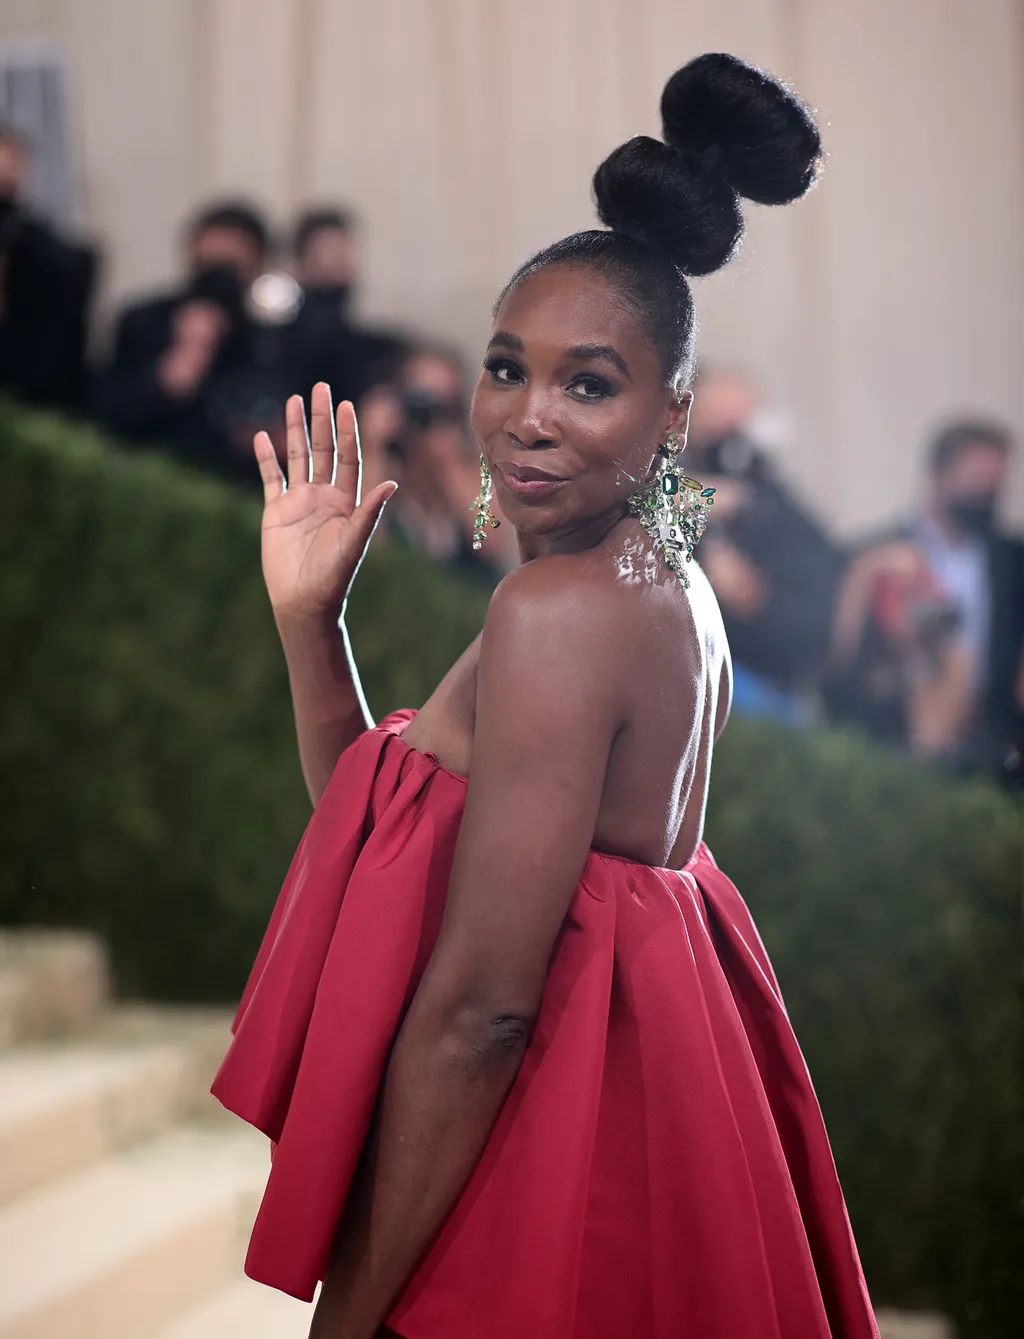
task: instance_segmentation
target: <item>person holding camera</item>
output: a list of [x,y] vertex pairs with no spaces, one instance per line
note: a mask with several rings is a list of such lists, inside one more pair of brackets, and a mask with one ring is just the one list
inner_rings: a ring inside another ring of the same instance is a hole
[[734,660],[734,708],[738,714],[767,717],[795,725],[807,722],[829,649],[835,596],[843,561],[837,545],[775,471],[750,426],[757,408],[757,395],[747,377],[722,371],[702,373],[697,384],[688,443],[693,472],[716,489],[711,520],[701,548],[700,562],[719,600]]
[[89,311],[96,271],[96,254],[91,248],[68,243],[25,207],[24,196],[30,163],[28,142],[14,128],[0,125],[0,390],[32,403],[69,408],[80,406],[85,395],[85,353]]
[[337,388],[338,396],[356,403],[373,387],[390,380],[405,350],[401,338],[388,331],[369,328],[354,317],[353,309],[360,278],[358,219],[352,210],[339,206],[322,206],[305,209],[296,220],[292,241],[292,272],[300,290],[301,301],[294,318],[282,335],[288,394],[301,393],[308,404],[310,388],[321,380]]
[[825,696],[833,717],[858,725],[879,740],[950,764],[988,771],[1003,781],[1020,784],[1024,773],[1024,543],[999,531],[996,517],[1009,466],[1012,441],[1006,428],[991,422],[964,419],[952,422],[936,434],[929,447],[929,492],[918,514],[860,549],[848,565],[837,605],[833,665]]
[[519,562],[513,529],[506,524],[489,533],[486,551],[473,549],[474,503],[480,489],[479,464],[468,433],[463,367],[457,355],[438,346],[413,346],[401,362],[393,381],[371,390],[360,404],[359,418],[364,460],[364,489],[368,491],[389,478],[401,483],[380,524],[385,540],[410,548],[455,568],[491,587]]
[[[189,225],[186,242],[188,277],[179,290],[128,307],[118,320],[111,363],[97,381],[94,404],[97,415],[110,430],[139,442],[166,445],[189,463],[250,484],[253,471],[244,444],[250,436],[251,409],[235,404],[232,389],[240,380],[249,383],[248,371],[254,361],[254,327],[245,305],[246,290],[265,269],[270,233],[262,217],[248,205],[227,201],[204,209]],[[245,420],[247,432],[241,434],[233,429],[234,419]]]

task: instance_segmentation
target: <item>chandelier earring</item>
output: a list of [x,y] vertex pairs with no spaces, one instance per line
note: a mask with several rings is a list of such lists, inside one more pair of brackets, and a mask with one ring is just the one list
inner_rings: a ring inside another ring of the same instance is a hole
[[493,494],[493,481],[485,459],[481,454],[480,462],[481,478],[480,493],[470,509],[475,512],[472,547],[475,552],[481,550],[487,528],[496,529],[501,524],[494,515],[491,505]]
[[662,553],[668,566],[681,581],[684,589],[690,587],[685,565],[692,559],[694,549],[705,529],[709,509],[713,504],[715,490],[681,473],[676,464],[680,449],[678,434],[671,433],[658,449],[654,474],[629,498],[629,513],[636,517]]

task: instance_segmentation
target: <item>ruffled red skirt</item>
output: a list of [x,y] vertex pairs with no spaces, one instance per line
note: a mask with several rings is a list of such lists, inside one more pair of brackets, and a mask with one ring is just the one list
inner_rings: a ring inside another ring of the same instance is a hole
[[[822,1117],[768,958],[744,902],[703,845],[685,871],[671,871],[592,851],[558,939],[537,1024],[524,1061],[473,1177],[386,1322],[408,1339],[878,1339]],[[277,1147],[245,1264],[249,1276],[308,1301],[314,1295],[367,1133],[390,1048],[437,935],[465,796],[465,781],[400,740],[411,713],[397,713],[358,739],[343,755],[295,855],[237,1013],[234,1040],[212,1089],[224,1105],[267,1134]]]

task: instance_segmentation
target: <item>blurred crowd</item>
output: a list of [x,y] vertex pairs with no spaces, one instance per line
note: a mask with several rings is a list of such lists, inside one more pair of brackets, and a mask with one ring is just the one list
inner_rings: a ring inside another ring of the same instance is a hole
[[[29,148],[16,132],[0,127],[0,389],[21,399],[87,413],[128,442],[159,445],[200,469],[255,489],[252,434],[264,428],[283,450],[283,402],[323,379],[358,407],[367,486],[391,476],[403,485],[387,509],[379,542],[405,545],[491,586],[515,565],[518,556],[511,526],[492,531],[482,552],[472,550],[472,503],[479,490],[478,458],[468,429],[468,375],[458,353],[443,343],[367,326],[354,315],[359,276],[359,228],[354,214],[338,207],[302,213],[282,246],[258,211],[242,201],[212,203],[185,225],[181,278],[173,290],[132,304],[118,314],[106,356],[89,358],[90,311],[98,271],[94,251],[65,240],[23,203]],[[999,511],[1016,445],[1004,424],[981,417],[951,419],[927,442],[916,505],[881,531],[854,545],[840,543],[785,480],[760,434],[758,394],[744,376],[703,371],[698,383],[688,443],[689,471],[718,491],[699,557],[724,611],[735,664],[735,711],[800,726],[824,719],[857,727],[879,741],[954,769],[984,772],[1014,786],[1024,783],[1024,543],[1000,528]]]
[[950,419],[926,442],[917,499],[906,513],[855,544],[839,543],[774,468],[772,451],[758,442],[758,396],[743,376],[705,373],[697,383],[689,442],[689,469],[716,488],[714,518],[701,544],[700,559],[723,609],[735,665],[735,711],[800,725],[823,719],[858,728],[880,742],[957,770],[985,773],[1013,787],[1024,781],[1024,541],[1002,528],[999,517],[1016,446],[1008,429],[997,421],[975,416]]
[[118,312],[104,352],[91,356],[90,315],[98,267],[95,252],[63,239],[24,204],[30,149],[18,133],[0,125],[0,389],[21,399],[87,414],[127,442],[161,447],[191,466],[254,490],[261,487],[251,444],[256,430],[266,430],[284,457],[284,401],[324,380],[337,398],[358,404],[366,476],[371,480],[398,477],[403,487],[386,511],[382,539],[414,548],[462,569],[469,577],[493,586],[518,560],[510,527],[499,529],[486,552],[473,552],[471,503],[479,490],[478,460],[468,433],[467,375],[458,353],[439,342],[367,326],[354,315],[359,276],[359,226],[355,215],[343,208],[306,209],[286,238],[276,238],[261,212],[242,200],[212,203],[187,221],[182,233],[181,277],[172,290],[147,296]]

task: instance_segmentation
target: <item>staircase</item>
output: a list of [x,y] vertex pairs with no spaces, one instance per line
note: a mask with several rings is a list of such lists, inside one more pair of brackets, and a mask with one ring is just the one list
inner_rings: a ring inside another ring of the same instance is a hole
[[229,1037],[229,1015],[221,1011],[113,1006],[109,999],[105,958],[101,946],[87,934],[0,933],[0,1339],[306,1339],[311,1307],[244,1279],[242,1267],[246,1242],[268,1169],[267,1140],[221,1110],[206,1091]]
[[[207,1091],[229,1037],[230,1014],[220,1011],[111,1004],[105,955],[95,938],[80,933],[0,932],[0,1339],[306,1339],[312,1307],[245,1279],[242,1269],[246,1243],[268,1170],[267,1140],[221,1109]],[[883,1339],[954,1339],[943,1318],[891,1312],[878,1315]]]

